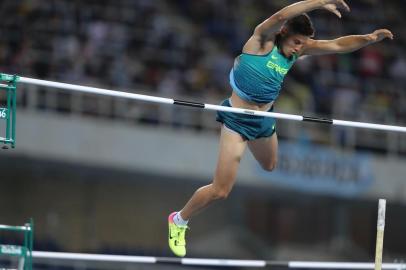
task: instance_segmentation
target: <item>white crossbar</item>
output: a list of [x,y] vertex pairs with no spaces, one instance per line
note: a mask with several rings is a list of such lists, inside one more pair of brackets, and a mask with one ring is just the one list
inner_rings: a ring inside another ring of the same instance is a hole
[[[108,255],[98,254],[68,253],[33,251],[32,254],[34,259],[61,260],[90,261],[97,261],[119,263],[142,263],[149,264],[164,263],[201,266],[243,267],[247,267],[262,268],[270,266],[275,266],[287,268],[318,269],[374,269],[374,263],[358,262],[333,262],[299,261],[290,261],[284,262],[276,261],[254,260],[217,259],[193,258],[178,258],[143,256]],[[406,264],[394,263],[382,263],[382,269],[393,270],[406,270]]]
[[271,117],[281,119],[297,121],[302,121],[322,123],[340,126],[363,128],[399,132],[406,132],[406,127],[400,126],[376,124],[371,123],[348,121],[332,119],[328,119],[309,117],[297,115],[251,110],[240,108],[232,108],[223,106],[185,101],[167,98],[158,97],[118,91],[92,87],[71,84],[49,81],[23,77],[18,77],[18,82],[22,83],[68,90],[73,91],[95,94],[115,97],[139,100],[143,101],[174,105],[179,105],[217,111],[231,112],[235,113]]

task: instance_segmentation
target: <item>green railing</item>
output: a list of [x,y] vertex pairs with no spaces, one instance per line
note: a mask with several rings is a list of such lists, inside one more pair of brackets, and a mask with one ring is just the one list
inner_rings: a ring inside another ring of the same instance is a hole
[[23,226],[18,226],[0,225],[0,231],[10,231],[23,234],[23,243],[19,245],[0,244],[0,255],[14,257],[18,257],[18,270],[32,270],[32,262],[33,240],[33,236],[34,226],[32,218],[29,223],[28,223]]
[[0,134],[0,143],[4,143],[3,149],[7,149],[7,144],[11,145],[13,149],[15,146],[16,120],[16,91],[17,87],[16,86],[18,77],[14,75],[0,74],[0,93],[4,91],[6,93],[5,97],[5,101],[0,103],[0,121],[5,121],[6,123],[5,134]]

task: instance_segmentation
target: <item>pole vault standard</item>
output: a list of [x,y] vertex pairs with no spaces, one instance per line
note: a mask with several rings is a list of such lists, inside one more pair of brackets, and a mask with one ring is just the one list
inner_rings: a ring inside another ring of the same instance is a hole
[[[0,120],[3,119],[7,120],[7,126],[6,137],[0,137],[0,142],[15,146],[15,131],[16,84],[20,83],[67,90],[107,96],[130,99],[171,105],[175,105],[198,108],[202,109],[252,115],[270,117],[288,120],[310,122],[321,123],[340,126],[399,132],[406,132],[406,127],[400,126],[378,124],[330,119],[279,113],[228,107],[216,105],[166,98],[138,94],[105,89],[64,83],[43,80],[0,73],[0,90],[6,90],[13,95],[7,96],[7,108],[2,108],[0,103]],[[10,128],[12,132],[10,136]],[[12,121],[10,125],[10,118]],[[11,112],[14,112],[11,116]]]

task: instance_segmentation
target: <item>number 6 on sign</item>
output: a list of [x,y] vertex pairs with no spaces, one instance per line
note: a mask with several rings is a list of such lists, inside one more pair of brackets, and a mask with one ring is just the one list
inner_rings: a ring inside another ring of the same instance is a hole
[[5,108],[0,108],[0,119],[8,119],[8,113],[7,115],[8,110]]

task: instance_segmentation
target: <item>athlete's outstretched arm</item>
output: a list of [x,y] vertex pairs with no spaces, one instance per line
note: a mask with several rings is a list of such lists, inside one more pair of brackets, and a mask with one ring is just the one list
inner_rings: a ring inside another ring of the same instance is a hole
[[309,12],[316,9],[325,9],[335,14],[341,18],[341,13],[337,10],[340,8],[350,11],[349,7],[344,0],[305,0],[290,5],[280,10],[264,21],[255,28],[254,35],[262,35],[267,32],[275,32],[279,31],[284,22],[303,13]]
[[303,50],[302,55],[318,55],[338,53],[347,53],[352,52],[369,45],[374,43],[379,42],[386,38],[393,39],[393,35],[390,30],[384,29],[379,29],[370,34],[362,35],[351,35],[342,37],[332,40],[317,40],[309,39],[305,45]]

